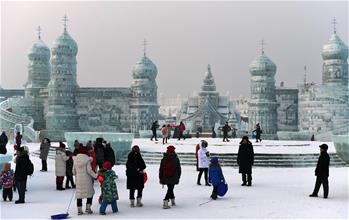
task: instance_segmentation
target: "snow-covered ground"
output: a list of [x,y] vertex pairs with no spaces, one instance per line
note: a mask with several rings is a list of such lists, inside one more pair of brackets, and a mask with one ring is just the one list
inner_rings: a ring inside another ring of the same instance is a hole
[[[222,142],[222,138],[194,138],[183,140],[178,141],[177,139],[169,139],[168,144],[162,145],[162,138],[158,138],[158,142],[152,141],[149,139],[134,139],[132,144],[140,146],[141,150],[145,151],[156,152],[161,151],[165,151],[167,146],[171,144],[175,146],[177,152],[195,152],[195,147],[200,141],[204,139],[208,142],[208,150],[213,153],[237,153],[241,139],[230,139],[230,142]],[[281,154],[298,154],[315,153],[319,153],[319,144],[325,143],[329,146],[328,153],[335,153],[336,151],[333,142],[301,141],[286,141],[264,140],[260,143],[256,143],[252,141],[254,148],[254,153]]]
[[[183,166],[180,184],[175,187],[177,206],[168,210],[162,210],[162,200],[166,191],[166,187],[162,188],[158,180],[158,165],[148,165],[147,170],[149,179],[145,186],[143,196],[144,208],[130,208],[126,186],[125,166],[121,165],[114,168],[119,177],[117,183],[120,200],[118,199],[119,213],[111,214],[110,206],[106,216],[99,216],[98,211],[98,197],[100,192],[99,184],[95,184],[96,193],[93,200],[93,215],[87,215],[77,216],[76,199],[72,204],[69,211],[72,219],[126,219],[130,218],[139,219],[146,219],[155,218],[159,219],[210,218],[286,218],[290,219],[297,218],[311,218],[320,219],[337,218],[348,219],[348,168],[330,168],[330,176],[329,181],[330,191],[328,199],[322,199],[322,187],[318,198],[311,198],[307,196],[312,192],[315,183],[314,168],[254,168],[253,173],[253,187],[240,187],[241,179],[237,169],[230,167],[224,167],[223,171],[229,186],[229,190],[226,196],[215,201],[200,205],[210,200],[211,187],[196,185],[197,172],[193,166]],[[26,203],[16,205],[12,202],[1,202],[0,209],[0,219],[49,219],[52,214],[64,213],[74,190],[56,191],[55,187],[54,160],[48,160],[48,166],[49,172],[45,173],[39,172],[41,165],[40,159],[36,157],[30,157],[35,165],[34,175],[28,179],[28,191],[26,195]],[[38,144],[31,144],[30,149],[34,150],[38,148]],[[14,200],[18,198],[17,192],[14,193]]]

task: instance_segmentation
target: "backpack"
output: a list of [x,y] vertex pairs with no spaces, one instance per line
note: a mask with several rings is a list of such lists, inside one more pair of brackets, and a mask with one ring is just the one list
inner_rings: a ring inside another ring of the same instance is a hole
[[165,177],[169,177],[174,176],[175,172],[175,167],[173,162],[171,161],[173,160],[165,160],[163,167],[163,176]]
[[28,175],[32,175],[34,171],[34,166],[32,162],[31,161],[30,159],[26,170],[26,174]]

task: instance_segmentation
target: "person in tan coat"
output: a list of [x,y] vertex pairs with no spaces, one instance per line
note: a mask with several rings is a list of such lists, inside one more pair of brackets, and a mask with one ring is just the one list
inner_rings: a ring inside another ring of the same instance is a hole
[[73,165],[73,175],[75,175],[76,185],[76,193],[75,195],[77,199],[78,216],[83,214],[82,207],[82,199],[87,199],[86,206],[86,213],[91,214],[93,213],[91,209],[93,195],[95,193],[93,185],[93,180],[97,178],[97,174],[92,170],[91,163],[93,159],[88,156],[88,151],[86,147],[80,147],[77,156],[73,157],[74,164]]
[[61,142],[59,142],[59,147],[56,151],[55,162],[55,166],[56,184],[56,189],[59,190],[64,190],[63,186],[64,178],[66,174],[66,162],[69,158],[70,157],[66,156],[65,149],[65,144],[64,144]]

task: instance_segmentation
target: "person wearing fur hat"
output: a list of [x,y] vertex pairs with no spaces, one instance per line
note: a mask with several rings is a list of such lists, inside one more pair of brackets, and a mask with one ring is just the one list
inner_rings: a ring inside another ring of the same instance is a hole
[[163,208],[166,209],[170,208],[169,204],[169,200],[171,200],[171,205],[174,206],[176,205],[175,201],[174,190],[174,186],[179,183],[180,178],[181,174],[181,168],[180,161],[175,151],[175,147],[171,145],[167,147],[167,151],[164,154],[160,164],[159,173],[160,184],[165,185],[167,185],[167,192],[164,199],[163,200]]
[[134,195],[136,190],[137,190],[137,202],[136,206],[138,207],[142,207],[143,205],[142,200],[142,193],[144,186],[144,171],[146,167],[145,163],[141,155],[139,147],[140,146],[134,145],[131,151],[128,155],[128,159],[126,163],[127,189],[129,189],[129,193],[130,205],[131,207],[135,207],[135,199]]
[[242,182],[243,180],[242,186],[246,186],[246,182],[247,182],[247,186],[251,186],[252,184],[252,166],[254,162],[254,152],[252,144],[247,136],[243,136],[242,140],[241,140],[238,152],[237,159],[237,163],[239,166],[239,171],[242,175]]
[[55,158],[55,166],[56,184],[56,189],[59,190],[64,190],[63,186],[64,178],[66,174],[66,162],[69,158],[70,157],[66,156],[65,149],[65,144],[64,144],[61,142],[59,142],[59,148],[57,148]]
[[327,152],[328,148],[328,144],[323,144],[319,146],[320,150],[320,154],[315,171],[316,181],[314,189],[312,194],[308,195],[311,197],[316,197],[318,196],[318,192],[322,183],[323,189],[324,193],[323,198],[327,199],[328,197],[329,187],[328,183],[329,171],[330,158]]
[[15,161],[16,165],[15,170],[15,183],[17,190],[18,188],[19,199],[15,201],[16,204],[25,203],[25,193],[26,189],[27,173],[27,168],[29,165],[30,161],[29,156],[25,150],[24,152],[24,147],[18,147],[16,151],[16,155]]
[[75,175],[76,185],[76,191],[75,195],[77,199],[78,215],[83,215],[82,206],[82,199],[87,198],[86,207],[86,213],[91,214],[93,213],[91,209],[92,203],[92,199],[95,192],[93,185],[93,180],[97,178],[97,174],[92,170],[91,163],[93,159],[88,156],[88,151],[86,147],[80,147],[77,156],[73,157],[73,174]]
[[2,184],[3,188],[3,200],[6,201],[8,197],[9,201],[12,201],[13,195],[13,190],[12,190],[14,183],[14,172],[11,168],[11,164],[9,163],[5,163],[4,168],[5,169],[1,172],[0,179],[0,183]]
[[209,159],[210,156],[208,151],[207,150],[208,143],[204,140],[203,139],[200,143],[200,148],[198,151],[198,164],[199,172],[197,180],[197,185],[201,185],[200,181],[201,179],[202,174],[204,173],[205,181],[205,185],[207,186],[211,186],[208,181],[208,177]]
[[103,168],[104,172],[101,172],[101,175],[103,175],[103,180],[101,183],[101,194],[102,192],[101,199],[101,205],[99,211],[100,215],[106,215],[106,209],[109,203],[111,205],[113,213],[119,212],[118,211],[117,201],[118,199],[118,194],[117,187],[115,181],[117,177],[115,173],[112,169],[113,166],[111,162],[107,161],[103,163]]
[[217,157],[212,157],[210,161],[209,174],[209,181],[212,185],[213,186],[213,190],[211,196],[212,199],[215,200],[217,199],[218,188],[219,184],[224,183],[225,181],[219,162]]

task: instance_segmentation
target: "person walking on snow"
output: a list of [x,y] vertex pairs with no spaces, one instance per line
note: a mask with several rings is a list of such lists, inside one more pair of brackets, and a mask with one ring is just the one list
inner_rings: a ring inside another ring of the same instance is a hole
[[159,172],[159,176],[160,184],[165,185],[167,185],[167,192],[163,201],[163,207],[164,209],[168,209],[170,208],[169,204],[169,200],[171,200],[171,205],[174,206],[176,205],[174,192],[174,188],[176,184],[179,184],[179,182],[181,174],[181,168],[180,161],[175,151],[175,147],[171,145],[167,147],[167,150],[162,159],[160,165]]
[[153,122],[151,128],[152,132],[152,136],[150,140],[152,141],[154,137],[156,142],[157,141],[159,141],[157,139],[156,132],[159,127],[158,121],[157,120]]
[[51,146],[50,141],[48,138],[44,138],[41,143],[40,146],[40,157],[42,164],[42,169],[39,171],[43,172],[46,172],[47,170],[47,161],[49,150]]
[[228,143],[229,141],[228,137],[228,133],[231,129],[231,128],[228,123],[229,122],[226,122],[222,129],[223,133],[223,142],[227,141]]
[[328,180],[329,174],[329,170],[330,158],[327,152],[328,148],[328,144],[323,144],[319,146],[320,148],[320,154],[315,171],[316,181],[314,189],[312,194],[308,195],[311,197],[316,197],[318,196],[318,192],[322,183],[323,186],[323,190],[324,194],[323,193],[323,198],[326,199],[328,198],[329,189]]
[[163,144],[167,143],[165,144],[167,144],[168,134],[168,127],[167,129],[166,125],[163,125],[161,129],[161,131],[163,138]]
[[82,207],[82,199],[87,198],[86,207],[86,213],[91,214],[93,213],[91,209],[93,196],[95,192],[93,185],[93,180],[97,178],[97,174],[93,171],[91,166],[92,158],[88,156],[88,151],[86,147],[80,147],[77,156],[73,157],[73,173],[76,179],[76,191],[75,195],[77,199],[78,216],[83,214]]
[[145,163],[140,153],[140,149],[138,145],[134,145],[131,151],[128,155],[128,159],[126,163],[127,189],[129,189],[129,193],[130,205],[131,207],[135,207],[135,199],[134,195],[136,190],[137,190],[137,202],[136,206],[138,207],[142,207],[143,203],[141,202],[142,198],[142,193],[144,186],[144,171],[146,167]]
[[65,148],[65,144],[64,144],[61,142],[59,142],[59,147],[56,151],[55,162],[55,166],[56,184],[56,189],[59,190],[64,190],[63,186],[64,178],[66,174],[66,161],[70,158],[66,155]]
[[242,140],[239,147],[237,158],[237,163],[239,166],[239,171],[242,175],[242,182],[243,180],[242,186],[246,186],[246,182],[247,182],[247,186],[251,186],[252,182],[252,166],[254,162],[254,152],[252,144],[249,140],[247,136],[243,136]]
[[218,199],[217,198],[218,191],[218,187],[221,183],[225,183],[225,180],[217,157],[212,157],[209,169],[209,181],[212,185],[213,186],[213,190],[211,195],[210,197],[214,200]]
[[254,131],[256,135],[256,142],[257,144],[259,139],[260,143],[262,141],[261,136],[262,131],[260,126],[258,122],[256,125],[255,131],[254,129],[253,133]]
[[179,140],[182,138],[185,140],[185,136],[183,134],[186,128],[183,122],[184,121],[181,121],[178,127],[179,133],[178,141]]
[[200,181],[201,179],[202,174],[204,173],[205,181],[205,185],[207,186],[211,186],[208,181],[208,172],[210,156],[208,151],[207,150],[208,142],[202,139],[200,149],[198,152],[198,164],[199,172],[197,180],[197,185],[201,185]]
[[115,173],[112,169],[113,165],[111,162],[107,161],[103,163],[103,169],[99,171],[103,181],[101,181],[101,194],[102,192],[101,199],[101,205],[99,211],[100,215],[106,215],[106,209],[109,203],[111,205],[113,213],[119,212],[118,211],[117,200],[119,199],[118,194],[117,187],[115,181],[117,177]]

